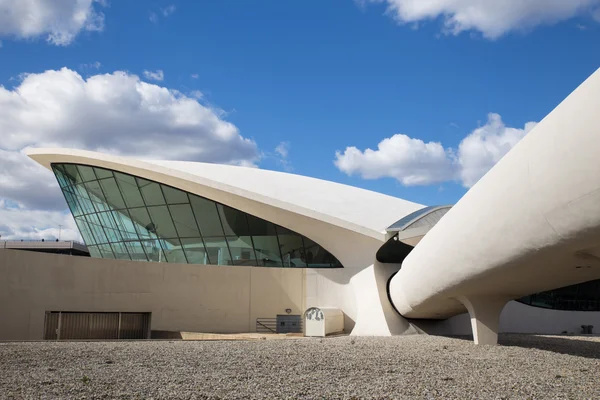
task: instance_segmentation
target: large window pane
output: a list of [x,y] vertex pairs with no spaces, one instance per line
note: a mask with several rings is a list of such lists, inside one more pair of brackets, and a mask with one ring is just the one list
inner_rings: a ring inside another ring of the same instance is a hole
[[106,211],[111,210],[105,198],[102,190],[98,181],[85,182],[84,186],[88,193],[89,198],[91,199],[94,207],[97,212]]
[[111,212],[100,212],[102,213],[97,213],[98,218],[102,226],[105,228],[117,229],[116,223],[112,217],[112,216]]
[[101,254],[102,258],[108,258],[113,259],[116,257],[115,256],[110,245],[108,244],[101,244],[97,246]]
[[139,261],[148,261],[144,248],[141,242],[137,241],[126,241],[124,243],[132,260]]
[[102,255],[96,245],[87,245],[86,243],[86,245],[91,257],[96,258],[102,258]]
[[88,166],[84,166],[80,165],[77,168],[80,176],[83,182],[92,181],[92,180],[96,180],[97,178],[92,168]]
[[139,238],[134,225],[135,225],[131,220],[127,211],[128,210],[122,210],[118,211],[112,211],[113,218],[114,218],[118,229],[122,237],[126,240],[136,240]]
[[280,255],[278,240],[276,236],[254,236],[252,237],[256,253],[256,256],[259,263],[258,265],[267,266],[282,266],[281,253]]
[[104,243],[108,243],[108,240],[106,236],[103,228],[96,214],[89,214],[85,216],[85,217],[89,225],[89,227],[94,237],[97,244]]
[[52,168],[61,188],[64,188],[70,185],[71,183],[65,176],[63,170],[64,172],[63,166],[61,165],[52,165]]
[[168,262],[173,263],[187,263],[187,260],[180,242],[178,239],[167,239],[162,241],[163,245],[164,251],[165,256]]
[[162,247],[158,239],[150,240],[143,240],[142,242],[149,261],[160,262],[165,262],[166,258],[162,250]]
[[225,237],[212,237],[208,238],[204,238],[206,250],[208,254],[211,264],[220,265],[230,265],[232,264],[230,255]]
[[246,236],[250,235],[246,214],[240,211],[224,205],[217,204],[218,209],[225,235],[230,236]]
[[103,212],[98,214],[98,218],[100,222],[104,228],[104,231],[110,243],[116,242],[120,242],[124,240],[119,231],[111,212]]
[[332,262],[334,262],[334,257],[328,252],[320,246],[313,241],[305,237],[304,236],[304,241],[306,253],[306,262],[308,266],[312,268],[328,268],[332,267]]
[[120,173],[116,172],[114,174],[118,185],[121,191],[121,193],[128,208],[132,208],[137,207],[144,206],[143,200],[134,177]]
[[139,235],[140,239],[151,239],[155,238],[156,227],[152,222],[147,210],[144,206],[139,208],[134,208],[129,210],[130,215],[131,219],[134,223],[135,228]]
[[277,230],[278,238],[281,249],[282,259],[284,267],[306,267],[305,257],[304,256],[304,244],[301,236],[294,232],[282,227],[277,226]]
[[248,214],[247,216],[248,220],[249,229],[250,229],[249,233],[254,236],[276,236],[276,229],[274,224],[265,220],[259,218]]
[[169,209],[176,229],[179,237],[200,237],[201,235],[197,225],[190,205],[188,204],[180,204],[176,205],[169,205]]
[[77,166],[72,164],[64,164],[63,167],[65,175],[65,177],[71,182],[71,186],[72,185],[83,182],[77,170]]
[[196,220],[201,230],[202,236],[224,236],[224,234],[217,211],[216,204],[213,202],[196,196],[190,195],[191,204]]
[[247,215],[250,233],[251,233],[258,262],[258,265],[269,266],[281,266],[282,263],[281,256],[275,225],[272,223],[251,215]]
[[252,245],[251,236],[246,236],[236,237],[227,237],[227,240],[232,258],[232,265],[248,265],[253,266],[257,265],[255,253]]
[[[198,238],[185,238],[181,239],[182,246],[189,264],[211,264],[206,251],[205,250],[204,244],[201,238],[197,237]],[[217,262],[215,260],[215,265]]]
[[83,214],[83,211],[80,206],[77,200],[77,198],[72,187],[68,187],[63,190],[64,195],[68,205],[74,217],[75,217],[79,216]]
[[123,242],[118,242],[116,243],[111,243],[111,246],[113,250],[115,257],[115,258],[123,260],[130,260],[131,258],[127,249]]
[[114,178],[110,177],[110,178],[100,180],[99,183],[105,196],[108,205],[114,209],[122,209],[126,207],[120,191]]
[[94,213],[96,210],[91,200],[90,199],[86,189],[83,184],[79,184],[73,187],[76,197],[78,202],[84,214]]
[[139,178],[137,178],[137,182],[143,197],[146,206],[163,205],[165,204],[165,200],[163,196],[162,191],[159,184],[152,182]]
[[94,166],[94,171],[98,179],[111,178],[113,177],[112,171],[104,169],[95,167]]
[[176,237],[177,234],[168,209],[167,206],[155,206],[153,207],[148,207],[148,211],[155,229],[155,233],[160,237],[165,238]]
[[93,235],[86,219],[82,216],[74,218],[79,231],[86,245],[94,245],[97,243]]
[[174,188],[168,187],[170,186],[161,185],[165,198],[168,204],[189,203],[188,198],[186,192]]

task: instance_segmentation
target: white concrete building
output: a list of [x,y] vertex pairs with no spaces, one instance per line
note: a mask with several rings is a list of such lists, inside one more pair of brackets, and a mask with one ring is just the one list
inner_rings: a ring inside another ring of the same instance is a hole
[[[279,318],[277,324],[293,323],[282,316],[299,316],[310,307],[337,308],[343,311],[345,331],[354,335],[390,335],[410,333],[466,334],[471,329],[476,343],[496,344],[498,331],[548,333],[579,332],[581,325],[600,325],[600,266],[600,125],[595,117],[600,103],[600,70],[583,83],[514,148],[454,206],[428,207],[371,191],[302,176],[252,168],[188,162],[146,161],[85,151],[62,149],[30,149],[29,156],[54,172],[92,257],[96,275],[105,265],[115,279],[123,278],[117,264],[128,270],[133,262],[141,279],[154,279],[158,262],[163,280],[185,279],[195,272],[224,290],[229,284],[248,288],[248,297],[222,299],[218,306],[204,296],[201,300],[212,304],[215,322],[211,323],[206,307],[188,304],[194,301],[194,285],[182,284],[182,300],[165,300],[169,307],[123,288],[122,297],[106,288],[93,288],[91,297],[74,290],[67,298],[50,284],[29,308],[27,334],[32,339],[42,335],[40,315],[50,312],[105,312],[140,311],[151,312],[161,331],[201,330],[206,332],[255,330],[261,317]],[[3,263],[0,270],[22,282],[32,278],[15,263]],[[27,288],[19,291],[6,279],[6,295],[27,299]],[[273,288],[251,281],[261,274],[278,277]],[[61,275],[78,268],[77,275],[86,274],[85,261],[77,260],[77,266],[59,267]],[[243,324],[232,323],[243,307],[250,307]],[[146,287],[146,294],[161,290],[161,296],[170,297],[157,283]],[[252,301],[269,305],[252,312]],[[251,266],[267,272],[247,273]],[[8,336],[24,335],[21,327]],[[169,287],[177,298],[177,285]],[[19,258],[12,253],[3,260]],[[43,306],[51,298],[52,306]]]

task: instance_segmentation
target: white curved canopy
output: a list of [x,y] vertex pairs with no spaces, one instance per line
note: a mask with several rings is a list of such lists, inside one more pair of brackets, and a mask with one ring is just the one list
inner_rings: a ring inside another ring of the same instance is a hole
[[[27,155],[50,170],[51,163],[71,163],[91,165],[121,171],[163,183],[239,208],[239,204],[229,204],[227,194],[235,195],[307,217],[312,218],[383,241],[385,237],[385,229],[390,223],[424,206],[409,201],[375,192],[324,180],[292,174],[255,168],[194,162],[137,160],[132,158],[74,149],[29,149]],[[212,195],[215,191],[221,192],[217,199]]]

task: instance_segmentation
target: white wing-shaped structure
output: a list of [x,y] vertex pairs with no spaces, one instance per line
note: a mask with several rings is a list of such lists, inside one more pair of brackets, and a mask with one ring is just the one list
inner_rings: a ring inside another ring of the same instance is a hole
[[[346,329],[369,334],[390,334],[387,322],[372,324],[373,318],[389,318],[401,325],[400,331],[407,329],[409,325],[393,311],[383,289],[374,287],[372,267],[375,254],[386,238],[386,228],[390,223],[424,206],[375,192],[313,178],[255,168],[192,162],[166,161],[147,161],[80,150],[62,149],[34,149],[27,152],[30,157],[49,169],[54,167],[66,195],[78,198],[70,202],[85,206],[88,197],[96,199],[91,203],[107,203],[114,186],[114,197],[127,199],[126,189],[128,176],[138,197],[153,182],[229,207],[230,213],[241,212],[293,232],[285,235],[276,228],[267,228],[278,233],[239,233],[234,217],[219,208],[219,217],[224,228],[218,235],[198,240],[196,247],[206,247],[206,254],[216,249],[221,253],[207,256],[205,263],[229,265],[260,265],[285,267],[294,263],[285,260],[296,259],[296,264],[307,268],[306,307],[330,305],[341,308],[346,313]],[[109,233],[118,237],[109,248],[100,243],[100,257],[104,247],[111,257],[136,257],[145,252],[149,261],[191,262],[180,248],[192,239],[180,237],[168,239],[175,235],[179,217],[175,214],[174,205],[164,206],[167,188],[163,188],[159,203],[142,202],[131,205],[118,200],[116,204],[93,205],[87,208],[112,209],[113,219],[119,221],[126,217],[121,230],[136,226],[135,232],[121,233],[102,218],[104,211],[92,219],[106,234],[100,232],[101,240],[108,241]],[[334,261],[310,262],[308,241],[313,242],[337,259],[343,268],[309,268],[315,265],[335,266]],[[300,252],[268,251],[261,247],[289,247],[284,241],[296,234],[301,235],[305,244]],[[203,215],[209,211],[195,210],[194,199],[176,205],[179,210],[194,209],[200,232],[212,219]],[[81,218],[75,213],[75,218],[88,245],[96,239],[90,217]],[[150,256],[148,249],[131,249],[132,243],[140,247],[162,234],[164,240],[153,246],[163,248],[159,256]],[[366,318],[363,330],[357,328],[359,310],[365,307]],[[223,260],[222,252],[231,253],[230,260]],[[247,255],[253,246],[257,257]],[[77,183],[79,179],[92,179],[92,182]],[[172,220],[160,216],[168,211]],[[267,242],[277,236],[274,246]],[[355,278],[362,272],[367,279]],[[357,290],[356,285],[368,288]],[[81,188],[89,192],[82,195]],[[263,262],[268,257],[271,264]],[[94,172],[86,167],[99,169]],[[119,252],[115,248],[128,250]]]
[[600,278],[600,123],[598,117],[600,110],[600,69],[588,79],[543,120],[472,188],[425,236],[404,261],[401,269],[391,281],[390,290],[393,304],[402,315],[409,318],[445,318],[468,310],[471,315],[476,343],[496,343],[498,319],[501,310],[508,301],[529,294]]

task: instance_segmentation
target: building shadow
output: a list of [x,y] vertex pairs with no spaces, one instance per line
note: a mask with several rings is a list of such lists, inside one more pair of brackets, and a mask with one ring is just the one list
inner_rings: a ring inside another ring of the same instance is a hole
[[595,359],[600,359],[600,341],[591,339],[598,336],[553,336],[513,334],[499,334],[499,344],[505,346],[537,349],[562,354],[566,354],[574,356]]
[[[559,336],[558,335],[548,336],[536,334],[500,333],[498,339],[498,346],[515,347],[540,350],[586,358],[595,359],[600,359],[600,340],[593,340],[593,338],[600,338],[598,335],[582,336],[569,336],[565,335]],[[473,337],[469,335],[442,335],[454,339],[469,341],[473,341]]]

